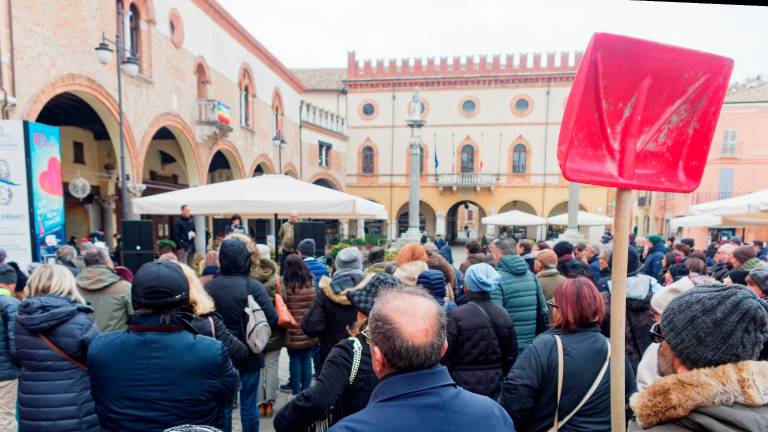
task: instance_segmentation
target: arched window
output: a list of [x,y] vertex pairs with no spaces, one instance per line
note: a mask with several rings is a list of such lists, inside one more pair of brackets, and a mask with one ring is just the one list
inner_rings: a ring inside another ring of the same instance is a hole
[[374,159],[374,150],[371,146],[367,146],[362,149],[362,175],[373,175],[375,170],[374,169],[375,160]]
[[207,71],[203,63],[199,63],[196,68],[195,73],[197,81],[197,99],[207,99],[207,86],[209,82],[208,77]]
[[251,109],[250,98],[250,90],[248,84],[245,84],[240,92],[240,124],[243,126],[250,126],[250,113]]
[[517,144],[513,149],[513,174],[526,174],[526,164],[527,152],[525,144]]
[[125,46],[128,54],[138,59],[140,58],[140,17],[138,8],[135,4],[131,4],[129,8],[129,13],[127,25],[128,25],[128,37]]
[[461,150],[461,173],[463,174],[474,173],[474,147],[470,144],[465,144]]

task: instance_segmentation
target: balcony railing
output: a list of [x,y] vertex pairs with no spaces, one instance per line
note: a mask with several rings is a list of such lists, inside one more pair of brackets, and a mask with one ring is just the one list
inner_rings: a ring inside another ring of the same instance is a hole
[[642,196],[638,197],[638,207],[646,207],[650,205],[650,196]]
[[439,174],[437,181],[439,189],[449,187],[455,190],[459,188],[474,188],[478,190],[481,188],[486,187],[493,189],[496,185],[496,180],[497,176],[494,174],[485,174],[464,173],[460,174]]
[[211,99],[197,99],[197,121],[200,126],[197,132],[199,142],[200,141],[215,143],[222,139],[227,137],[233,130],[230,125],[231,121],[231,115],[230,108],[219,101]]

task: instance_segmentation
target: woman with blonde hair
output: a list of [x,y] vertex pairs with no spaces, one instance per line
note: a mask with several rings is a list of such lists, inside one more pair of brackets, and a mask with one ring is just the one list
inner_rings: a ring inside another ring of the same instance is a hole
[[66,267],[55,264],[44,264],[35,270],[29,279],[25,288],[26,300],[19,306],[16,321],[16,356],[21,366],[18,399],[19,430],[45,430],[49,432],[78,430],[83,431],[99,431],[100,427],[91,393],[90,381],[86,368],[87,352],[90,344],[100,333],[92,318],[93,310],[78,293],[74,277]]
[[215,312],[215,305],[213,300],[207,293],[193,269],[185,264],[179,264],[189,283],[189,293],[190,305],[181,309],[193,316],[190,323],[195,330],[202,335],[212,337],[220,341],[227,349],[233,364],[237,367],[247,361],[250,352],[248,347],[233,335],[227,328],[219,314]]

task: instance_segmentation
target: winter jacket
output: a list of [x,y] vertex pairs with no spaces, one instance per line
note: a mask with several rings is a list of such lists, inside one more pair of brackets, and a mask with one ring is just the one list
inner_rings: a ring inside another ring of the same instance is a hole
[[365,272],[366,274],[373,273],[381,273],[385,272],[386,268],[392,262],[388,262],[384,261],[386,262],[380,262],[372,264],[370,264],[367,268],[366,266]]
[[323,276],[328,276],[328,267],[322,262],[316,258],[312,257],[307,257],[303,259],[305,264],[313,275],[315,280],[315,289],[319,294],[319,282]]
[[650,276],[659,280],[663,268],[662,261],[665,256],[665,246],[662,244],[658,244],[650,248],[644,265],[642,268],[642,273],[646,275]]
[[430,368],[398,373],[390,373],[381,380],[373,391],[367,407],[355,414],[347,417],[331,428],[329,432],[351,432],[366,431],[389,432],[414,431],[445,432],[454,431],[494,431],[514,432],[515,428],[510,418],[498,404],[486,397],[469,392],[458,386],[451,378],[447,368],[440,366]]
[[[558,357],[554,335],[560,335],[563,344],[564,360],[563,384],[559,410],[560,419],[569,415],[580,402],[597,377],[604,363],[608,348],[608,342],[596,326],[565,333],[555,327],[538,336],[519,357],[504,381],[500,402],[510,415],[519,430],[535,432],[548,431],[553,425],[557,397]],[[559,428],[560,432],[583,431],[610,431],[610,365],[595,392],[574,416],[564,425]],[[628,398],[635,390],[635,377],[628,365],[625,371],[625,393]]]
[[763,261],[757,258],[751,258],[742,264],[739,268],[746,271],[751,271],[757,268],[766,267],[766,263]]
[[454,381],[460,386],[469,391],[496,399],[499,395],[501,382],[517,358],[518,346],[513,321],[504,308],[491,302],[488,294],[470,293],[467,297],[467,303],[451,310],[447,315],[447,336],[448,348],[441,362],[447,367]]
[[[91,387],[87,372],[49,347],[37,334],[43,334],[59,349],[78,362],[84,364],[88,356],[91,343],[98,335],[98,329],[91,317],[92,308],[62,297],[52,296],[30,297],[18,306],[15,330],[17,357],[21,367],[18,397],[19,431],[101,431],[91,393]],[[108,370],[124,373],[114,365],[109,365]]]
[[536,257],[533,253],[527,253],[529,254],[522,255],[522,257],[525,261],[528,266],[529,266],[529,269],[532,273],[534,270],[535,261]]
[[[248,277],[251,270],[251,256],[244,243],[236,239],[222,241],[219,252],[220,268],[220,274],[206,284],[204,288],[214,301],[216,308],[230,332],[242,342],[246,344],[245,331],[248,320],[246,309],[248,296],[251,295],[263,310],[268,323],[272,326],[276,326],[277,318],[273,304],[265,290],[259,282]],[[251,353],[248,363],[238,369],[242,372],[249,372],[256,371],[263,367],[263,354]]]
[[643,354],[638,366],[636,374],[637,390],[641,392],[645,390],[648,386],[660,378],[658,371],[658,351],[661,344],[655,343],[651,343]]
[[[260,282],[268,294],[273,304],[275,300],[275,295],[278,288],[278,280],[279,276],[277,276],[278,267],[272,260],[259,258],[258,266],[251,266],[251,277]],[[272,351],[283,348],[285,344],[287,336],[287,330],[275,324],[271,329],[272,333],[266,346],[264,352]],[[285,293],[283,288],[280,293]],[[254,260],[253,254],[251,259]]]
[[128,319],[133,313],[131,297],[131,284],[121,278],[110,268],[104,265],[87,266],[77,277],[76,282],[80,293],[94,309],[93,317],[100,331],[104,333],[126,329]]
[[348,284],[337,285],[336,289],[332,288],[333,281],[338,279],[336,274],[333,279],[326,277],[322,278],[320,282],[321,292],[314,300],[301,321],[301,328],[306,335],[313,338],[319,338],[319,362],[321,367],[333,347],[348,335],[347,328],[356,321],[356,309],[346,297],[346,292],[354,289],[363,280],[363,274],[359,271],[359,275],[355,273],[340,276],[344,278],[350,276],[349,284],[355,282],[351,288],[338,289],[342,286],[348,286]]
[[79,267],[74,263],[72,261],[68,261],[56,259],[56,263],[65,267],[71,272],[74,277],[77,277],[81,271],[80,267]]
[[599,260],[597,256],[593,256],[588,262],[588,264],[592,274],[592,279],[595,284],[602,278],[601,273],[600,265],[599,264]]
[[231,233],[241,234],[245,235],[246,233],[245,227],[241,224],[230,224],[225,227],[225,235],[227,235]]
[[[569,253],[558,258],[557,270],[565,277],[573,277],[580,276],[585,277],[591,280],[593,279],[593,274],[591,269],[588,264],[581,260],[575,258]],[[593,280],[593,284],[597,282]]]
[[184,317],[199,334],[213,338],[221,342],[226,348],[233,365],[237,368],[246,365],[250,355],[250,350],[248,346],[243,343],[232,334],[226,326],[218,313],[214,312],[198,317],[191,315]]
[[173,226],[173,233],[172,240],[175,242],[178,249],[183,249],[191,252],[195,252],[195,239],[190,239],[188,233],[191,231],[195,231],[195,225],[192,217],[185,218],[180,216],[175,219]]
[[724,280],[733,269],[732,265],[724,262],[720,262],[715,264],[712,269],[712,277],[719,281],[723,282]]
[[19,375],[19,370],[16,355],[16,341],[15,330],[17,310],[20,303],[18,299],[14,298],[12,293],[5,288],[0,288],[0,381],[15,380]]
[[497,289],[491,291],[491,298],[493,302],[504,307],[514,322],[519,352],[523,350],[533,339],[536,335],[536,325],[538,313],[547,314],[547,308],[545,299],[536,277],[529,269],[523,258],[518,255],[507,255],[502,257],[497,265],[497,270],[501,276]]
[[[652,319],[650,301],[656,291],[662,289],[654,279],[646,275],[628,276],[626,283],[626,310],[625,333],[625,347],[627,359],[632,366],[632,370],[636,372],[642,355],[651,343],[650,328],[654,323]],[[602,332],[606,337],[610,337],[611,282],[607,281],[608,290],[601,292],[605,303],[606,315],[602,327]]]
[[628,431],[677,432],[691,431],[702,432],[754,432],[768,430],[768,396],[765,391],[768,386],[768,362],[746,361],[738,363],[722,365],[714,368],[697,369],[682,373],[664,377],[649,386],[644,392],[633,395],[630,402],[637,419],[630,422]]
[[[285,295],[286,306],[296,321],[300,323],[316,296],[313,281],[307,281],[307,285],[293,288],[285,287],[284,291]],[[300,328],[289,328],[286,344],[287,348],[293,350],[301,350],[313,347],[317,344],[317,339],[308,337]]]
[[560,283],[566,279],[555,267],[550,269],[542,270],[536,276],[540,284],[543,295],[546,300],[553,298],[555,290]]
[[348,383],[353,366],[354,352],[353,341],[349,338],[343,339],[333,347],[327,358],[320,374],[313,385],[289,401],[275,416],[274,427],[277,432],[306,430],[314,421],[330,417],[332,424],[365,408],[378,381],[373,371],[370,348],[362,336],[356,336],[362,349],[357,375],[353,383]]
[[237,388],[238,378],[226,348],[222,343],[209,337],[197,335],[179,315],[174,314],[166,321],[160,313],[133,315],[128,330],[101,335],[92,344],[88,357],[88,365],[93,395],[102,427],[108,431],[161,431],[170,427],[185,424],[207,425],[223,428],[224,409],[232,403]]
[[202,271],[201,275],[199,278],[201,284],[204,285],[215,277],[219,270],[219,266],[206,266]]
[[462,274],[466,273],[467,269],[472,265],[480,263],[487,263],[492,264],[492,258],[482,253],[472,254],[468,255],[465,261],[460,265],[459,269]]

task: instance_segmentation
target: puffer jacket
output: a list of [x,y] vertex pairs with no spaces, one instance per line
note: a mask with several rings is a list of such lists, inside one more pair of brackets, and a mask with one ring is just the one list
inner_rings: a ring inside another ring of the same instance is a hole
[[184,317],[199,334],[213,338],[221,342],[227,349],[230,358],[233,364],[236,368],[245,366],[250,356],[250,348],[234,336],[225,325],[219,314],[215,312],[212,312],[199,317],[189,314],[189,316]]
[[[30,297],[19,305],[16,321],[16,335],[17,357],[21,366],[18,397],[19,431],[101,431],[91,393],[91,387],[87,372],[52,349],[37,335],[42,333],[60,350],[81,364],[85,364],[91,343],[98,335],[98,330],[91,317],[92,307],[76,303],[69,299],[55,296]],[[109,369],[117,371],[114,366],[110,364]]]
[[[316,296],[314,288],[314,281],[312,280],[302,287],[284,287],[286,306],[296,321],[300,323]],[[300,328],[290,328],[288,332],[286,344],[287,348],[293,350],[301,350],[310,348],[317,345],[317,339],[308,337]]]
[[[277,265],[271,260],[258,258],[258,265],[251,267],[251,277],[259,281],[267,292],[271,300],[274,304],[276,294],[278,287]],[[266,346],[264,352],[274,351],[280,349],[285,346],[287,335],[286,329],[275,324],[271,329],[272,333]],[[252,253],[252,260],[255,258]]]
[[[627,278],[626,287],[627,296],[626,301],[625,346],[627,359],[635,373],[641,358],[648,346],[652,343],[649,331],[654,322],[652,319],[650,301],[655,291],[655,287],[659,286],[654,279],[646,275],[635,275]],[[611,281],[607,281],[608,290],[601,292],[605,303],[606,316],[603,322],[602,331],[605,336],[610,338]]]
[[[448,348],[442,359],[442,364],[446,366],[455,382],[464,389],[496,399],[499,394],[502,381],[516,360],[518,348],[515,332],[515,327],[510,317],[503,308],[493,303],[486,293],[470,293],[466,298],[467,302],[449,311],[447,315],[447,336]],[[478,305],[486,313],[484,314],[479,310]]]
[[[357,288],[358,284],[363,280],[363,273],[361,272],[347,273],[340,276],[334,274],[334,279],[327,277],[322,278],[320,282],[321,292],[314,300],[305,314],[301,322],[301,328],[306,335],[313,338],[319,338],[319,362],[321,367],[332,348],[341,340],[348,336],[347,327],[353,324],[356,320],[356,309],[345,296],[347,292]],[[341,282],[338,278],[350,278],[346,283],[333,284],[335,280]],[[352,287],[340,289],[341,286],[348,286],[352,283]]]
[[0,288],[0,381],[12,380],[18,378],[19,374],[18,363],[16,357],[16,343],[15,330],[17,309],[20,303],[18,299],[14,298],[12,293],[5,288]]
[[642,273],[646,275],[654,278],[661,282],[662,262],[665,256],[666,249],[664,244],[657,244],[650,248],[644,265],[642,268]]
[[185,424],[206,425],[223,428],[224,409],[232,404],[237,387],[238,377],[224,345],[213,338],[197,335],[180,315],[173,314],[168,317],[158,313],[132,315],[129,330],[101,335],[92,343],[88,358],[88,367],[98,415],[104,430],[116,432],[162,431],[170,427]]
[[121,278],[110,268],[104,265],[94,265],[84,268],[76,278],[77,285],[81,294],[94,310],[93,318],[102,333],[127,329],[127,320],[133,313],[131,297],[131,284]]
[[324,276],[328,276],[328,267],[320,260],[314,257],[305,257],[304,262],[307,267],[313,275],[315,279],[314,284],[317,293],[319,291],[319,282]]
[[519,352],[523,350],[536,337],[536,324],[538,314],[547,314],[546,302],[537,278],[530,270],[524,259],[518,255],[502,256],[497,265],[497,270],[501,277],[495,290],[491,291],[491,298],[493,302],[503,307],[511,317],[514,323]]
[[[248,295],[252,295],[254,299],[262,309],[270,326],[275,326],[277,322],[277,316],[273,304],[266,291],[260,283],[254,279],[248,278],[251,271],[251,255],[243,242],[237,239],[228,239],[221,243],[219,254],[220,266],[220,274],[206,284],[204,288],[214,301],[216,308],[230,332],[242,342],[246,343],[245,334],[248,317],[246,310]],[[263,354],[251,353],[247,364],[239,368],[240,372],[246,373],[256,371],[263,367]]]

